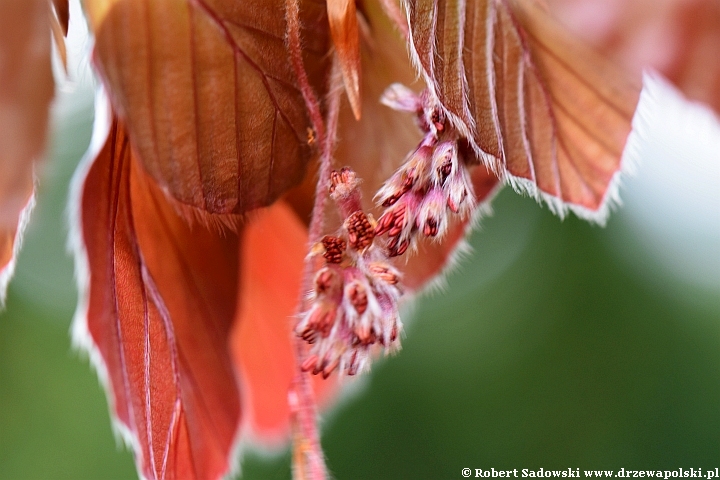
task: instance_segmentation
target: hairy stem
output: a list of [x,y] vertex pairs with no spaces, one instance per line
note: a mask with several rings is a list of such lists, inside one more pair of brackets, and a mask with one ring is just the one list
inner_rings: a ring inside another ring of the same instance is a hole
[[302,54],[302,46],[300,33],[301,27],[299,15],[299,0],[286,0],[285,4],[286,8],[286,21],[287,25],[286,38],[289,50],[291,63],[295,74],[296,74],[301,93],[304,99],[313,128],[320,145],[323,145],[325,141],[325,132],[324,123],[319,101],[309,81],[307,73],[305,69]]
[[[333,59],[330,87],[327,101],[328,107],[327,120],[323,119],[319,102],[313,89],[308,80],[302,57],[298,0],[286,0],[287,38],[291,61],[321,150],[319,173],[311,222],[309,228],[309,246],[320,240],[324,225],[324,212],[328,194],[328,181],[332,167],[332,156],[335,143],[339,111],[342,79],[336,54]],[[306,343],[293,334],[293,344],[298,367],[289,398],[295,430],[293,437],[293,472],[295,480],[326,480],[327,471],[322,450],[317,422],[317,408],[309,374],[301,370],[300,366],[306,355]],[[305,264],[298,308],[298,315],[305,310],[305,294],[310,288],[315,270],[312,260],[308,259]]]

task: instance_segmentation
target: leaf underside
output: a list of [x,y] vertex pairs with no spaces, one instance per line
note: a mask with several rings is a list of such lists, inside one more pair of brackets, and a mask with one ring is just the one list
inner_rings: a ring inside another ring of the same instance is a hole
[[467,137],[477,156],[517,189],[546,200],[561,215],[568,205],[581,215],[602,222],[607,211],[608,194],[619,171],[640,89],[606,61],[564,33],[534,0],[482,0],[471,2],[460,0],[414,0],[406,2],[411,33],[411,53],[424,78],[437,97],[453,125]]
[[585,39],[595,47],[638,75],[646,68],[656,69],[674,83],[691,99],[707,103],[720,115],[720,10],[720,3],[715,0],[669,0],[661,2],[654,0],[635,0],[631,2],[614,2],[610,4],[604,0],[550,0],[548,4],[561,21],[576,34]]
[[105,376],[110,389],[113,412],[122,432],[127,433],[134,448],[139,471],[145,478],[218,478],[228,471],[231,451],[240,422],[240,401],[231,357],[227,346],[236,306],[238,252],[237,235],[198,228],[191,229],[141,167],[122,123],[115,119],[105,144],[89,170],[83,184],[80,218],[89,274],[86,314],[75,327],[85,338],[76,338],[99,355],[101,376]]
[[[229,0],[116,0],[112,2],[89,0],[86,5],[96,37],[95,61],[121,118],[125,120],[142,164],[163,189],[184,205],[215,214],[240,214],[257,207],[269,204],[302,179],[312,153],[307,141],[310,122],[288,56],[285,41],[286,25],[282,0],[237,2]],[[325,5],[308,0],[301,2],[301,21],[305,31],[304,55],[310,81],[317,92],[324,92],[328,65],[328,31]]]
[[[242,381],[244,432],[253,441],[269,447],[283,446],[289,437],[291,412],[288,403],[288,393],[297,371],[297,365],[291,340],[301,287],[301,281],[307,249],[307,229],[286,201],[282,200],[270,207],[252,214],[241,234],[241,268],[238,297],[238,311],[231,339],[231,347]],[[335,377],[324,381],[321,376],[313,376],[313,382],[316,398],[321,405],[328,402],[337,389]]]

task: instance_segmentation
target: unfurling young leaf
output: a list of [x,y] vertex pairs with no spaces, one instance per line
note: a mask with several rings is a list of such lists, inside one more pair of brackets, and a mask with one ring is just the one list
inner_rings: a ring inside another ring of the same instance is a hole
[[360,79],[361,73],[358,22],[355,0],[327,0],[329,27],[341,66],[345,88],[355,118],[359,120],[361,116],[361,88]]

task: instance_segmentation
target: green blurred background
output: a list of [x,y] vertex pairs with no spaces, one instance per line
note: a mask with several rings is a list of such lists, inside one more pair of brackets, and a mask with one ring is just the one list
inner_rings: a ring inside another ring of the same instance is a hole
[[[331,472],[338,479],[458,479],[462,468],[629,469],[712,468],[720,466],[720,273],[696,282],[667,268],[650,250],[634,216],[621,209],[603,230],[572,217],[562,221],[534,202],[505,189],[493,204],[495,212],[470,239],[475,253],[450,275],[444,291],[421,297],[405,315],[408,324],[401,354],[377,363],[358,391],[324,417],[323,443]],[[71,260],[65,252],[66,222],[64,213],[69,179],[89,140],[92,117],[91,100],[87,93],[75,95],[58,108],[48,164],[41,178],[38,203],[0,321],[0,479],[136,479],[131,454],[118,448],[111,431],[105,396],[87,360],[72,350],[68,333],[76,299]],[[274,455],[249,453],[242,463],[244,479],[284,479],[290,476],[289,456],[286,452]],[[708,255],[720,255],[720,244],[713,244]]]

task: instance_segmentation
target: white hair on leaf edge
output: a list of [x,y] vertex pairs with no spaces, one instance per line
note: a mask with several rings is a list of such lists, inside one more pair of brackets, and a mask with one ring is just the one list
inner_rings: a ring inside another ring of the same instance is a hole
[[86,177],[96,158],[105,144],[112,125],[112,115],[109,99],[101,84],[96,90],[95,99],[95,115],[91,142],[71,181],[67,215],[70,222],[68,244],[68,248],[74,257],[75,275],[79,297],[71,328],[72,345],[78,351],[87,355],[98,376],[100,383],[107,393],[113,432],[117,441],[126,447],[132,449],[136,458],[135,463],[139,478],[145,478],[139,466],[142,462],[142,451],[137,435],[115,415],[115,397],[106,364],[88,329],[88,300],[91,277],[89,267],[89,261],[83,238],[82,211],[82,196]]
[[534,198],[541,204],[546,204],[551,211],[562,219],[571,211],[580,218],[601,226],[605,225],[611,212],[622,204],[619,193],[624,177],[634,174],[641,159],[640,150],[641,143],[646,139],[648,130],[655,108],[658,104],[657,99],[661,92],[658,75],[652,72],[646,72],[643,76],[643,86],[637,106],[632,121],[632,128],[625,145],[622,156],[619,169],[615,172],[608,186],[598,209],[592,210],[580,205],[565,202],[555,196],[542,192],[533,181],[506,173],[500,178],[517,192]]
[[[437,84],[431,74],[424,69],[413,41],[413,26],[411,21],[408,0],[402,0],[409,28],[408,49],[409,57],[419,77],[423,78],[431,94],[435,98],[450,124],[464,137],[481,162],[517,192],[534,198],[541,204],[546,204],[551,211],[562,219],[571,211],[580,218],[602,226],[606,225],[610,212],[622,204],[619,193],[623,177],[634,173],[640,160],[640,150],[639,143],[645,139],[653,108],[657,103],[656,98],[660,94],[659,75],[652,72],[646,72],[643,76],[643,86],[632,122],[632,128],[625,145],[619,169],[614,174],[607,188],[603,199],[598,209],[592,210],[580,205],[565,202],[557,197],[540,191],[534,181],[509,174],[499,160],[481,149],[475,140],[474,133],[475,125],[468,125],[439,101]],[[464,77],[464,87],[468,83]],[[494,75],[490,79],[494,83]],[[474,120],[471,114],[470,119]]]
[[[116,440],[127,448],[132,449],[139,478],[146,478],[140,467],[146,463],[137,433],[119,419],[115,413],[115,397],[106,364],[88,329],[88,300],[91,277],[87,252],[83,239],[82,210],[82,195],[86,178],[96,158],[104,146],[110,132],[113,118],[110,102],[106,92],[101,84],[97,88],[95,98],[95,117],[91,142],[72,179],[67,213],[70,224],[70,232],[68,240],[68,248],[73,255],[75,264],[75,274],[79,295],[78,303],[71,327],[72,344],[75,349],[87,355],[98,376],[100,383],[107,393],[112,427]],[[247,442],[246,435],[248,431],[244,428],[242,414],[227,458],[228,468],[223,478],[235,478],[240,472],[240,458]],[[130,404],[130,417],[134,418]],[[238,385],[243,384],[237,379]]]
[[8,285],[14,274],[18,256],[22,247],[25,231],[30,220],[31,215],[36,203],[35,193],[33,192],[25,205],[21,211],[19,216],[17,228],[13,242],[13,250],[11,258],[4,268],[0,269],[0,310],[4,309]]

